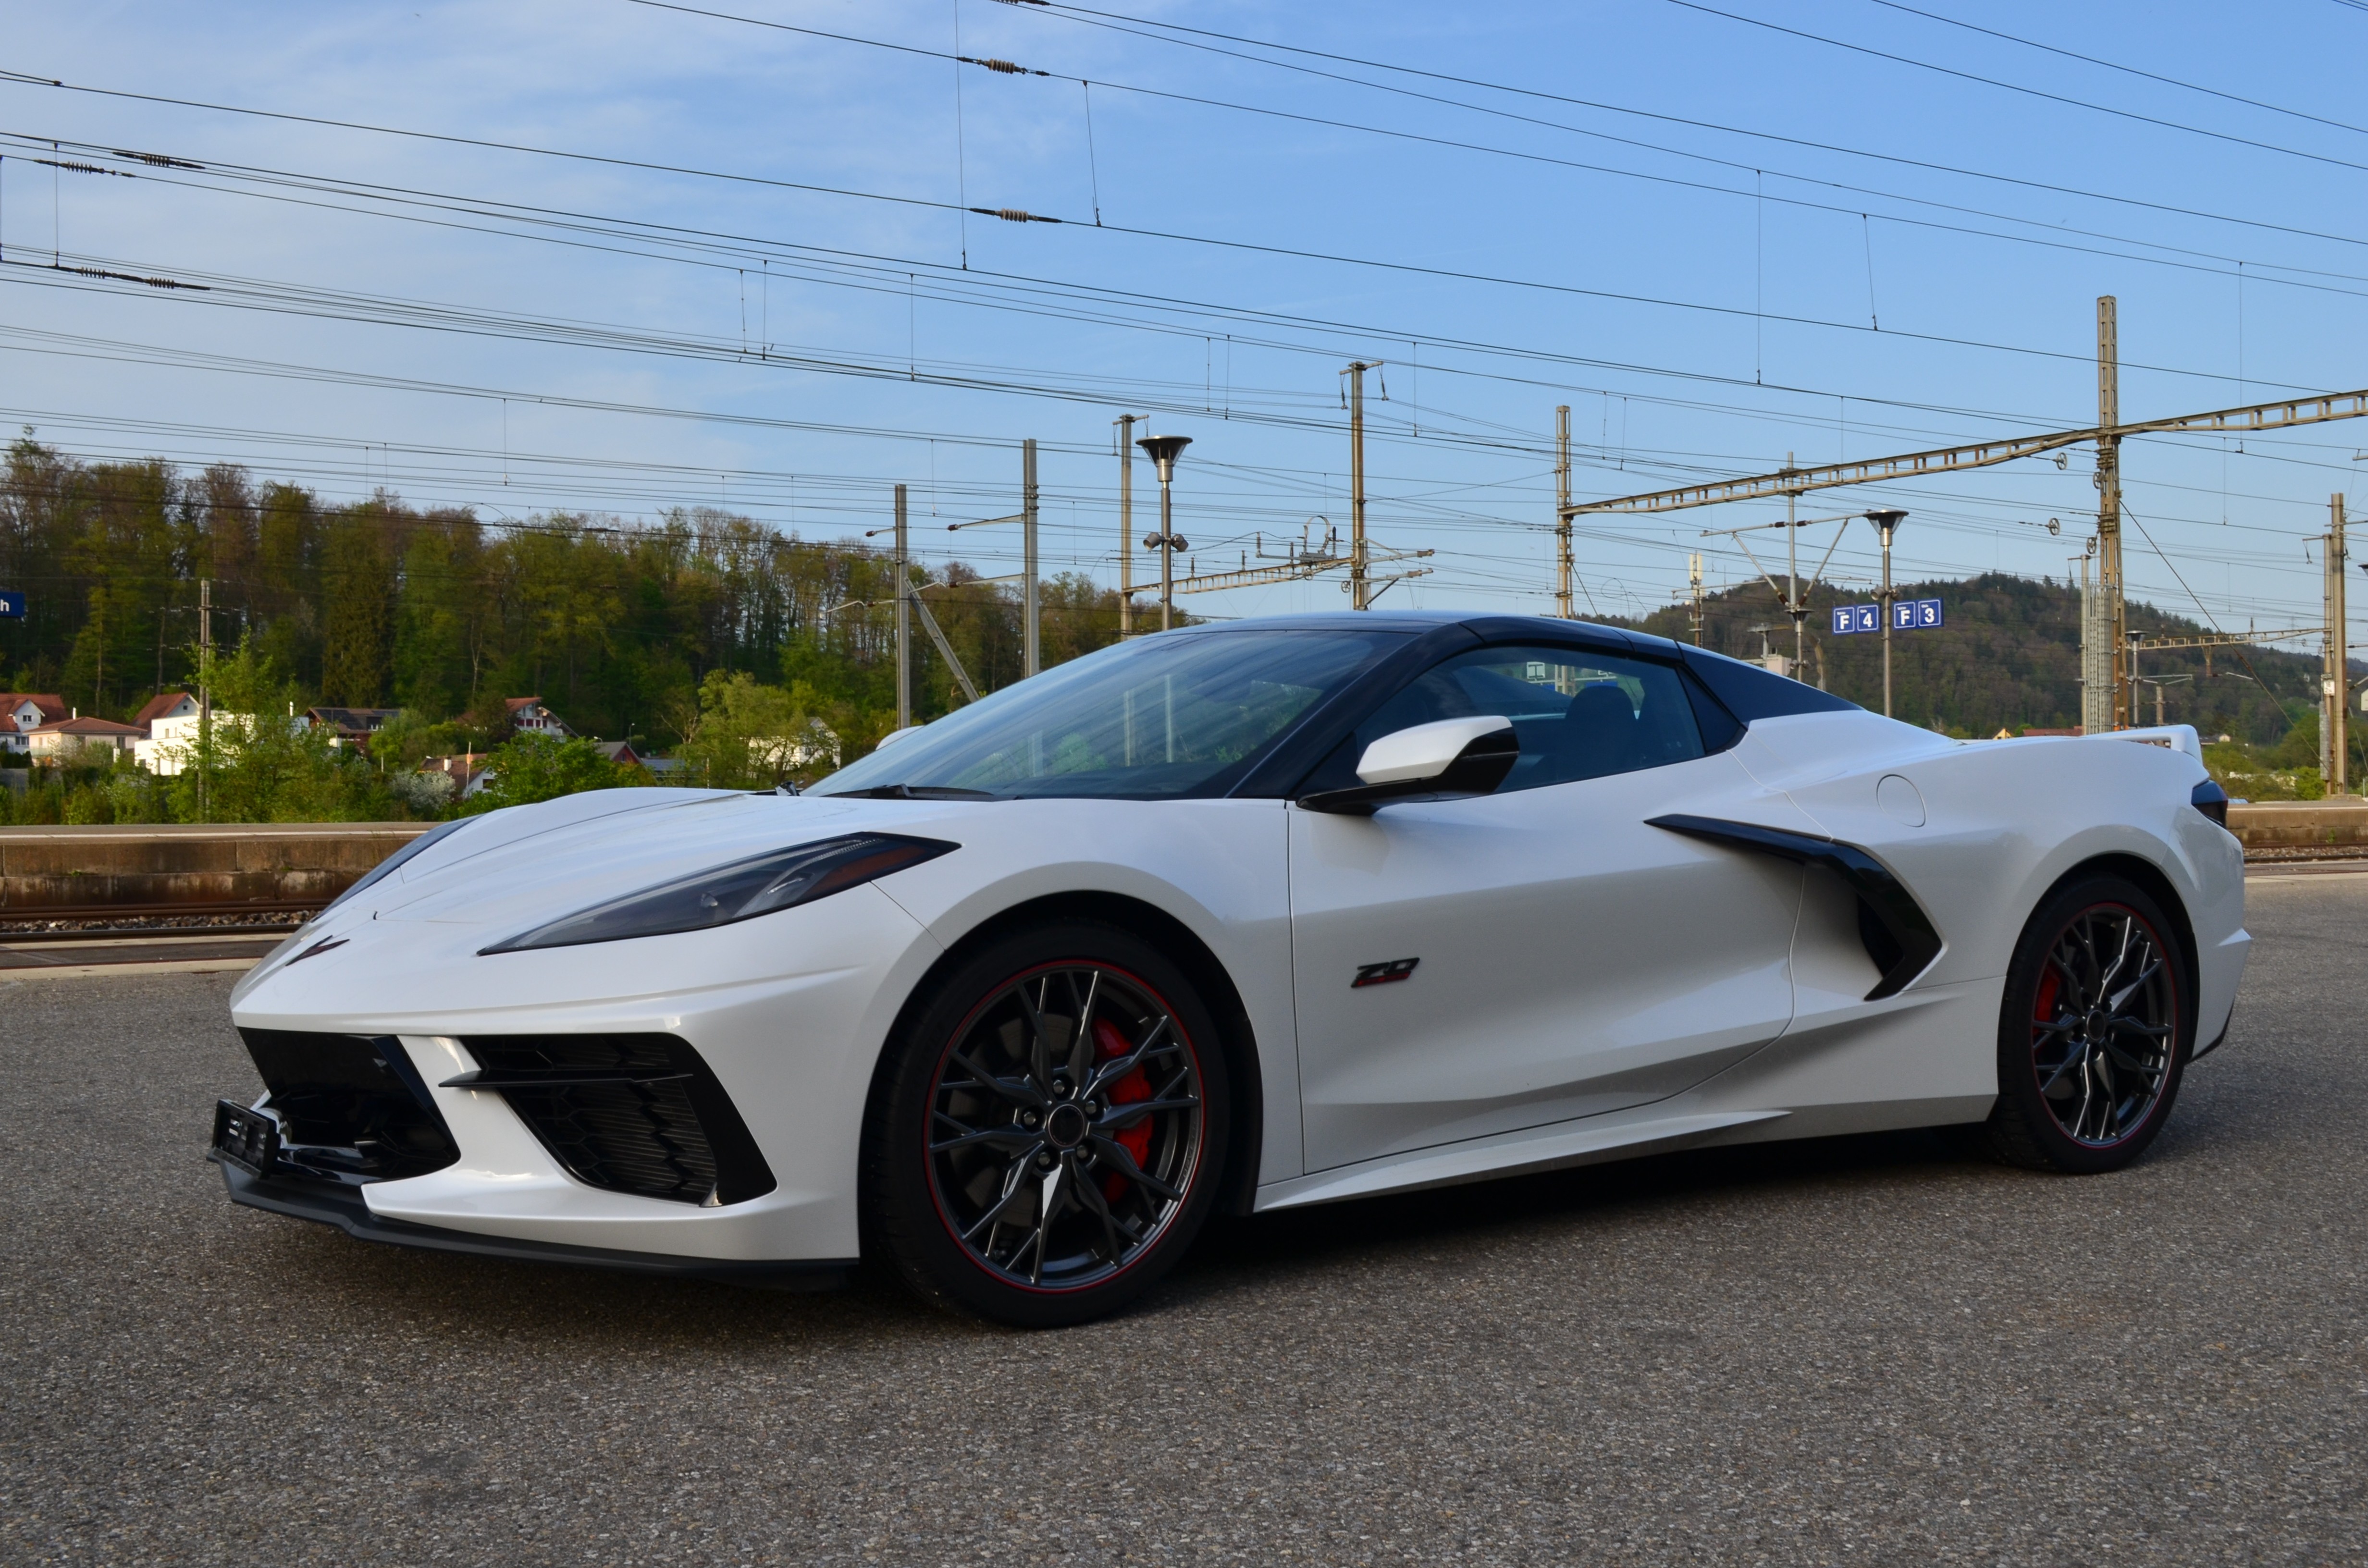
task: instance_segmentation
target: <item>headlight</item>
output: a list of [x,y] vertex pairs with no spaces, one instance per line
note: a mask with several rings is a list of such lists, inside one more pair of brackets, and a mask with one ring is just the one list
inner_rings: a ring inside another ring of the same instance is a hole
[[820,841],[717,867],[575,913],[479,950],[484,954],[576,945],[709,928],[813,902],[953,850],[960,846],[943,841],[868,833]]

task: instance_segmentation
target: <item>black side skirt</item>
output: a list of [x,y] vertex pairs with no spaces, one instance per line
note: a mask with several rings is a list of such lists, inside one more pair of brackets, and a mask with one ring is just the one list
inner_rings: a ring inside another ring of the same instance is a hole
[[586,1267],[648,1275],[699,1278],[762,1289],[793,1291],[831,1290],[843,1285],[858,1260],[738,1261],[671,1256],[501,1238],[389,1219],[371,1213],[355,1188],[340,1188],[326,1183],[283,1181],[256,1177],[223,1163],[222,1168],[229,1196],[237,1203],[276,1213],[333,1225],[357,1239],[428,1250],[507,1260]]

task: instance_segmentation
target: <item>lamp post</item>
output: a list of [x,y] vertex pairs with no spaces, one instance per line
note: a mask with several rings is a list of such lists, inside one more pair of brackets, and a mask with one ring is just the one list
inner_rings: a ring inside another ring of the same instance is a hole
[[1884,711],[1886,718],[1893,715],[1892,631],[1894,597],[1891,569],[1891,555],[1894,532],[1907,514],[1902,509],[1885,508],[1868,511],[1864,516],[1878,528],[1882,544],[1882,584],[1883,626],[1882,630]]
[[1136,442],[1154,461],[1160,488],[1160,531],[1146,538],[1144,547],[1161,551],[1161,630],[1168,630],[1172,624],[1173,554],[1186,547],[1186,541],[1175,534],[1172,524],[1172,478],[1176,460],[1191,437],[1179,436],[1155,436],[1143,437]]

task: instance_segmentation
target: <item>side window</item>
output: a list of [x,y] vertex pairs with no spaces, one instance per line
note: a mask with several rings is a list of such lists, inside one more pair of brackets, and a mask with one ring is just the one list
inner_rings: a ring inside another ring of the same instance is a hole
[[1483,649],[1453,656],[1419,676],[1377,710],[1320,768],[1310,788],[1341,787],[1354,782],[1354,766],[1372,741],[1401,729],[1441,719],[1500,713],[1511,720],[1520,741],[1520,756],[1498,793],[1656,767],[1702,756],[1706,748],[1681,676],[1673,669],[1650,662],[1553,646],[1515,645]]

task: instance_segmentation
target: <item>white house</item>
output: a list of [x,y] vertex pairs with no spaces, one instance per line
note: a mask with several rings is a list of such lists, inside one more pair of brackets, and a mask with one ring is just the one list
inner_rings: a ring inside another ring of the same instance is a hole
[[29,733],[43,725],[73,716],[61,696],[54,694],[33,694],[0,693],[0,750],[10,764],[21,765],[29,751]]
[[[197,750],[201,716],[193,710],[153,722],[148,737],[133,741],[129,747],[139,765],[160,776],[173,776],[184,771]],[[255,722],[252,715],[216,711],[211,716],[217,740],[239,738],[250,733]],[[302,730],[308,721],[292,715],[287,722],[292,729]]]
[[199,705],[196,696],[185,689],[159,693],[151,699],[135,716],[132,722],[153,735],[154,723],[161,720],[194,716],[198,713]]
[[101,747],[113,751],[129,751],[145,739],[141,730],[135,726],[104,719],[76,715],[41,725],[24,735],[29,756],[43,760],[64,760]]
[[572,733],[568,727],[542,703],[540,696],[505,699],[510,722],[516,733],[544,734],[559,739],[568,738]]

